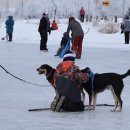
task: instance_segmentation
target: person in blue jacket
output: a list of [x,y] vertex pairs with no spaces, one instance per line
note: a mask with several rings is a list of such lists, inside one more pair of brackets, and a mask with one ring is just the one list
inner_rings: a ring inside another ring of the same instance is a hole
[[13,28],[14,24],[13,16],[8,16],[8,18],[5,23],[6,27],[7,39],[8,41],[12,41]]

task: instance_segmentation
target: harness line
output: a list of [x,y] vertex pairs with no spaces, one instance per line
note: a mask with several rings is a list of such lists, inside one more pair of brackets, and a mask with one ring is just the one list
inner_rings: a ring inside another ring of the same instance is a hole
[[51,85],[41,85],[34,83],[29,82],[14,75],[9,72],[1,65],[0,66],[6,73],[7,73],[13,77],[25,83],[33,85],[43,87],[47,87]]

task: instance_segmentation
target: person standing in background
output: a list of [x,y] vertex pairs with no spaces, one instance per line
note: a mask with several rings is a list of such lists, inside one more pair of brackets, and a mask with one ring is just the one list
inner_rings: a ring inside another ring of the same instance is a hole
[[129,40],[130,30],[130,23],[129,16],[125,16],[125,19],[121,25],[121,29],[122,29],[121,33],[124,33],[125,40],[125,44],[129,44]]
[[51,30],[58,30],[58,26],[56,22],[55,21],[54,19],[51,26]]
[[80,18],[81,22],[84,22],[85,12],[84,8],[82,7],[81,6],[80,13]]
[[38,27],[38,32],[39,32],[41,37],[40,46],[40,50],[43,51],[48,51],[47,47],[48,33],[49,31],[49,36],[51,32],[50,27],[50,22],[48,16],[47,18],[47,14],[44,13],[40,21],[39,28]]
[[12,41],[13,28],[14,24],[13,16],[8,16],[8,18],[5,23],[6,27],[6,38],[8,41]]
[[81,58],[82,50],[82,44],[84,36],[84,33],[80,23],[77,21],[76,21],[74,17],[70,17],[69,20],[69,22],[67,30],[67,34],[69,37],[69,33],[71,29],[72,35],[72,48],[76,55],[76,59],[80,59]]

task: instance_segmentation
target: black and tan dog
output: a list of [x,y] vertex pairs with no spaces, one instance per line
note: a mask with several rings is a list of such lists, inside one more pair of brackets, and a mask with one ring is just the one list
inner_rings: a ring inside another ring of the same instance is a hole
[[[122,102],[123,104],[121,97],[121,93],[123,89],[124,85],[123,83],[123,79],[129,75],[130,75],[130,70],[128,70],[125,74],[121,75],[116,73],[108,73],[96,74],[92,74],[91,70],[87,67],[85,69],[81,70],[84,73],[90,73],[90,80],[86,83],[82,84],[82,86],[88,94],[89,96],[89,110],[94,109],[95,109],[96,103],[96,98],[98,93],[102,92],[106,89],[110,89],[111,90],[113,95],[114,95],[115,103],[115,108],[111,111],[121,111],[122,109]],[[46,64],[42,65],[36,70],[40,73],[38,74],[45,74],[48,81],[53,85],[53,78],[55,71],[55,69],[50,66]],[[93,102],[93,108],[91,108],[92,104],[92,100]],[[83,93],[83,98],[84,100],[85,96]],[[119,110],[117,110],[118,104],[119,106]]]
[[[93,99],[93,109],[95,109],[96,105],[96,98],[98,93],[102,92],[106,89],[110,89],[114,97],[115,101],[115,106],[113,110],[111,111],[119,111],[119,113],[122,109],[122,105],[123,103],[121,98],[121,94],[124,86],[123,79],[130,75],[130,70],[129,70],[124,74],[121,75],[116,73],[109,73],[93,74],[92,72],[89,67],[86,68],[82,70],[83,73],[88,72],[90,75],[90,80],[85,84],[83,84],[83,88],[87,91],[91,89],[91,92],[93,92],[89,95],[90,97],[89,105],[91,106],[92,102]],[[118,105],[119,105],[119,109],[117,110]]]
[[37,70],[39,74],[43,74],[47,77],[46,78],[50,84],[51,82],[52,86],[54,81],[53,80],[55,79],[53,79],[55,71],[56,70],[47,64],[44,64],[42,65],[38,68],[37,69]]

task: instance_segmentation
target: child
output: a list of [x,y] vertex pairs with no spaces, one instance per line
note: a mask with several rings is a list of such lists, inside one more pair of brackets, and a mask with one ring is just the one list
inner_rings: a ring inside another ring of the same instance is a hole
[[53,22],[51,26],[51,30],[58,30],[58,26],[56,22],[55,21],[54,19]]
[[57,54],[53,55],[55,56],[59,56],[59,55],[65,47],[68,41],[68,37],[67,32],[64,32],[63,35],[60,45],[60,47],[57,51]]

